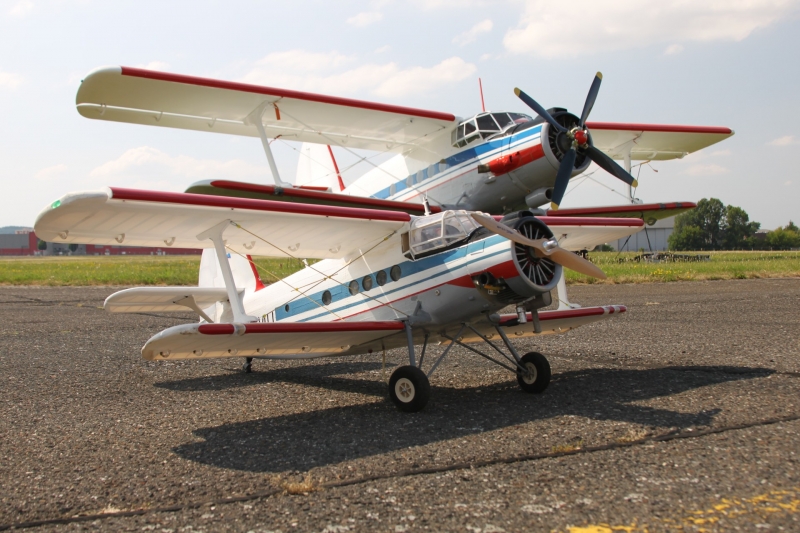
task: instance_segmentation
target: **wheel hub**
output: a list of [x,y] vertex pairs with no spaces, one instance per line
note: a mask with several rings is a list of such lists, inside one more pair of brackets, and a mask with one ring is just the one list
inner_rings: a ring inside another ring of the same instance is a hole
[[523,379],[527,384],[531,384],[535,383],[538,376],[538,372],[536,366],[532,363],[528,362],[526,365],[527,372],[523,375]]
[[409,379],[405,378],[400,378],[395,385],[395,390],[397,398],[401,400],[402,402],[407,403],[413,400],[415,393],[415,388],[413,384]]

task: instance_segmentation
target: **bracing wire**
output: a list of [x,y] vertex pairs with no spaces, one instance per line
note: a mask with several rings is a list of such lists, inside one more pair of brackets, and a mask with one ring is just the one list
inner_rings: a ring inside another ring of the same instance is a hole
[[[385,242],[398,232],[394,230],[364,252],[362,252],[356,257],[349,261],[330,275],[323,272],[310,265],[306,268],[309,268],[323,277],[319,282],[313,283],[312,288],[317,286],[327,279],[343,287],[348,288],[345,283],[334,278],[334,276],[355,262],[361,259],[373,250]],[[232,225],[258,239],[287,256],[296,260],[300,260],[300,258],[295,256],[253,232],[234,222],[231,222]],[[365,293],[361,293],[366,297],[376,302],[382,306],[386,306],[396,312],[406,316],[410,316],[409,314],[396,308],[387,302],[383,302],[379,299]],[[255,268],[260,268],[257,264]],[[300,290],[293,288],[293,290]],[[255,265],[252,261],[250,262]]]

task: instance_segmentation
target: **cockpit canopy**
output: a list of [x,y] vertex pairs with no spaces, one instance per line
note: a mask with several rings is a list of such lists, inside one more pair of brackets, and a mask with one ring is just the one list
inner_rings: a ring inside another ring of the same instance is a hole
[[495,112],[497,113],[481,113],[470,119],[461,122],[452,133],[451,139],[453,147],[462,147],[478,139],[486,139],[504,131],[512,126],[533,120],[530,116],[518,113]]
[[414,218],[410,225],[410,230],[403,238],[403,253],[410,252],[412,257],[417,257],[435,250],[441,249],[468,238],[472,232],[480,227],[467,211],[446,211],[432,215]]

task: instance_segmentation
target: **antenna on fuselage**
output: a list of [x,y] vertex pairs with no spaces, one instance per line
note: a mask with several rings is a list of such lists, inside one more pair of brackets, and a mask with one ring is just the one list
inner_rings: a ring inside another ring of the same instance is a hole
[[423,198],[422,202],[424,207],[424,212],[425,216],[429,216],[431,214],[429,202],[426,194]]
[[481,99],[482,111],[482,112],[486,112],[484,101],[484,99],[482,87],[482,82],[480,76],[479,79],[479,90]]

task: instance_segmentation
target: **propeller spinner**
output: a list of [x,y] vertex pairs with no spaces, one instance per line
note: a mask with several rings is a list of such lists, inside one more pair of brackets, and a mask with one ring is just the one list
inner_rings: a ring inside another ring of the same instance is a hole
[[573,253],[560,247],[557,240],[544,238],[534,240],[526,237],[514,229],[497,221],[492,217],[478,213],[471,213],[472,218],[482,226],[493,233],[500,235],[516,243],[533,248],[537,257],[547,257],[554,262],[584,275],[605,280],[606,276],[602,270],[592,263]]
[[564,136],[565,145],[569,146],[565,153],[558,170],[552,196],[551,209],[557,210],[562,200],[573,171],[575,167],[575,163],[578,155],[584,155],[611,174],[626,183],[634,187],[638,186],[638,182],[623,168],[607,155],[593,146],[589,132],[585,124],[596,100],[602,79],[602,73],[598,72],[593,81],[586,99],[582,113],[578,124],[568,129],[555,120],[546,109],[528,95],[518,88],[514,89],[515,94],[527,105],[552,127],[557,131],[559,136]]

